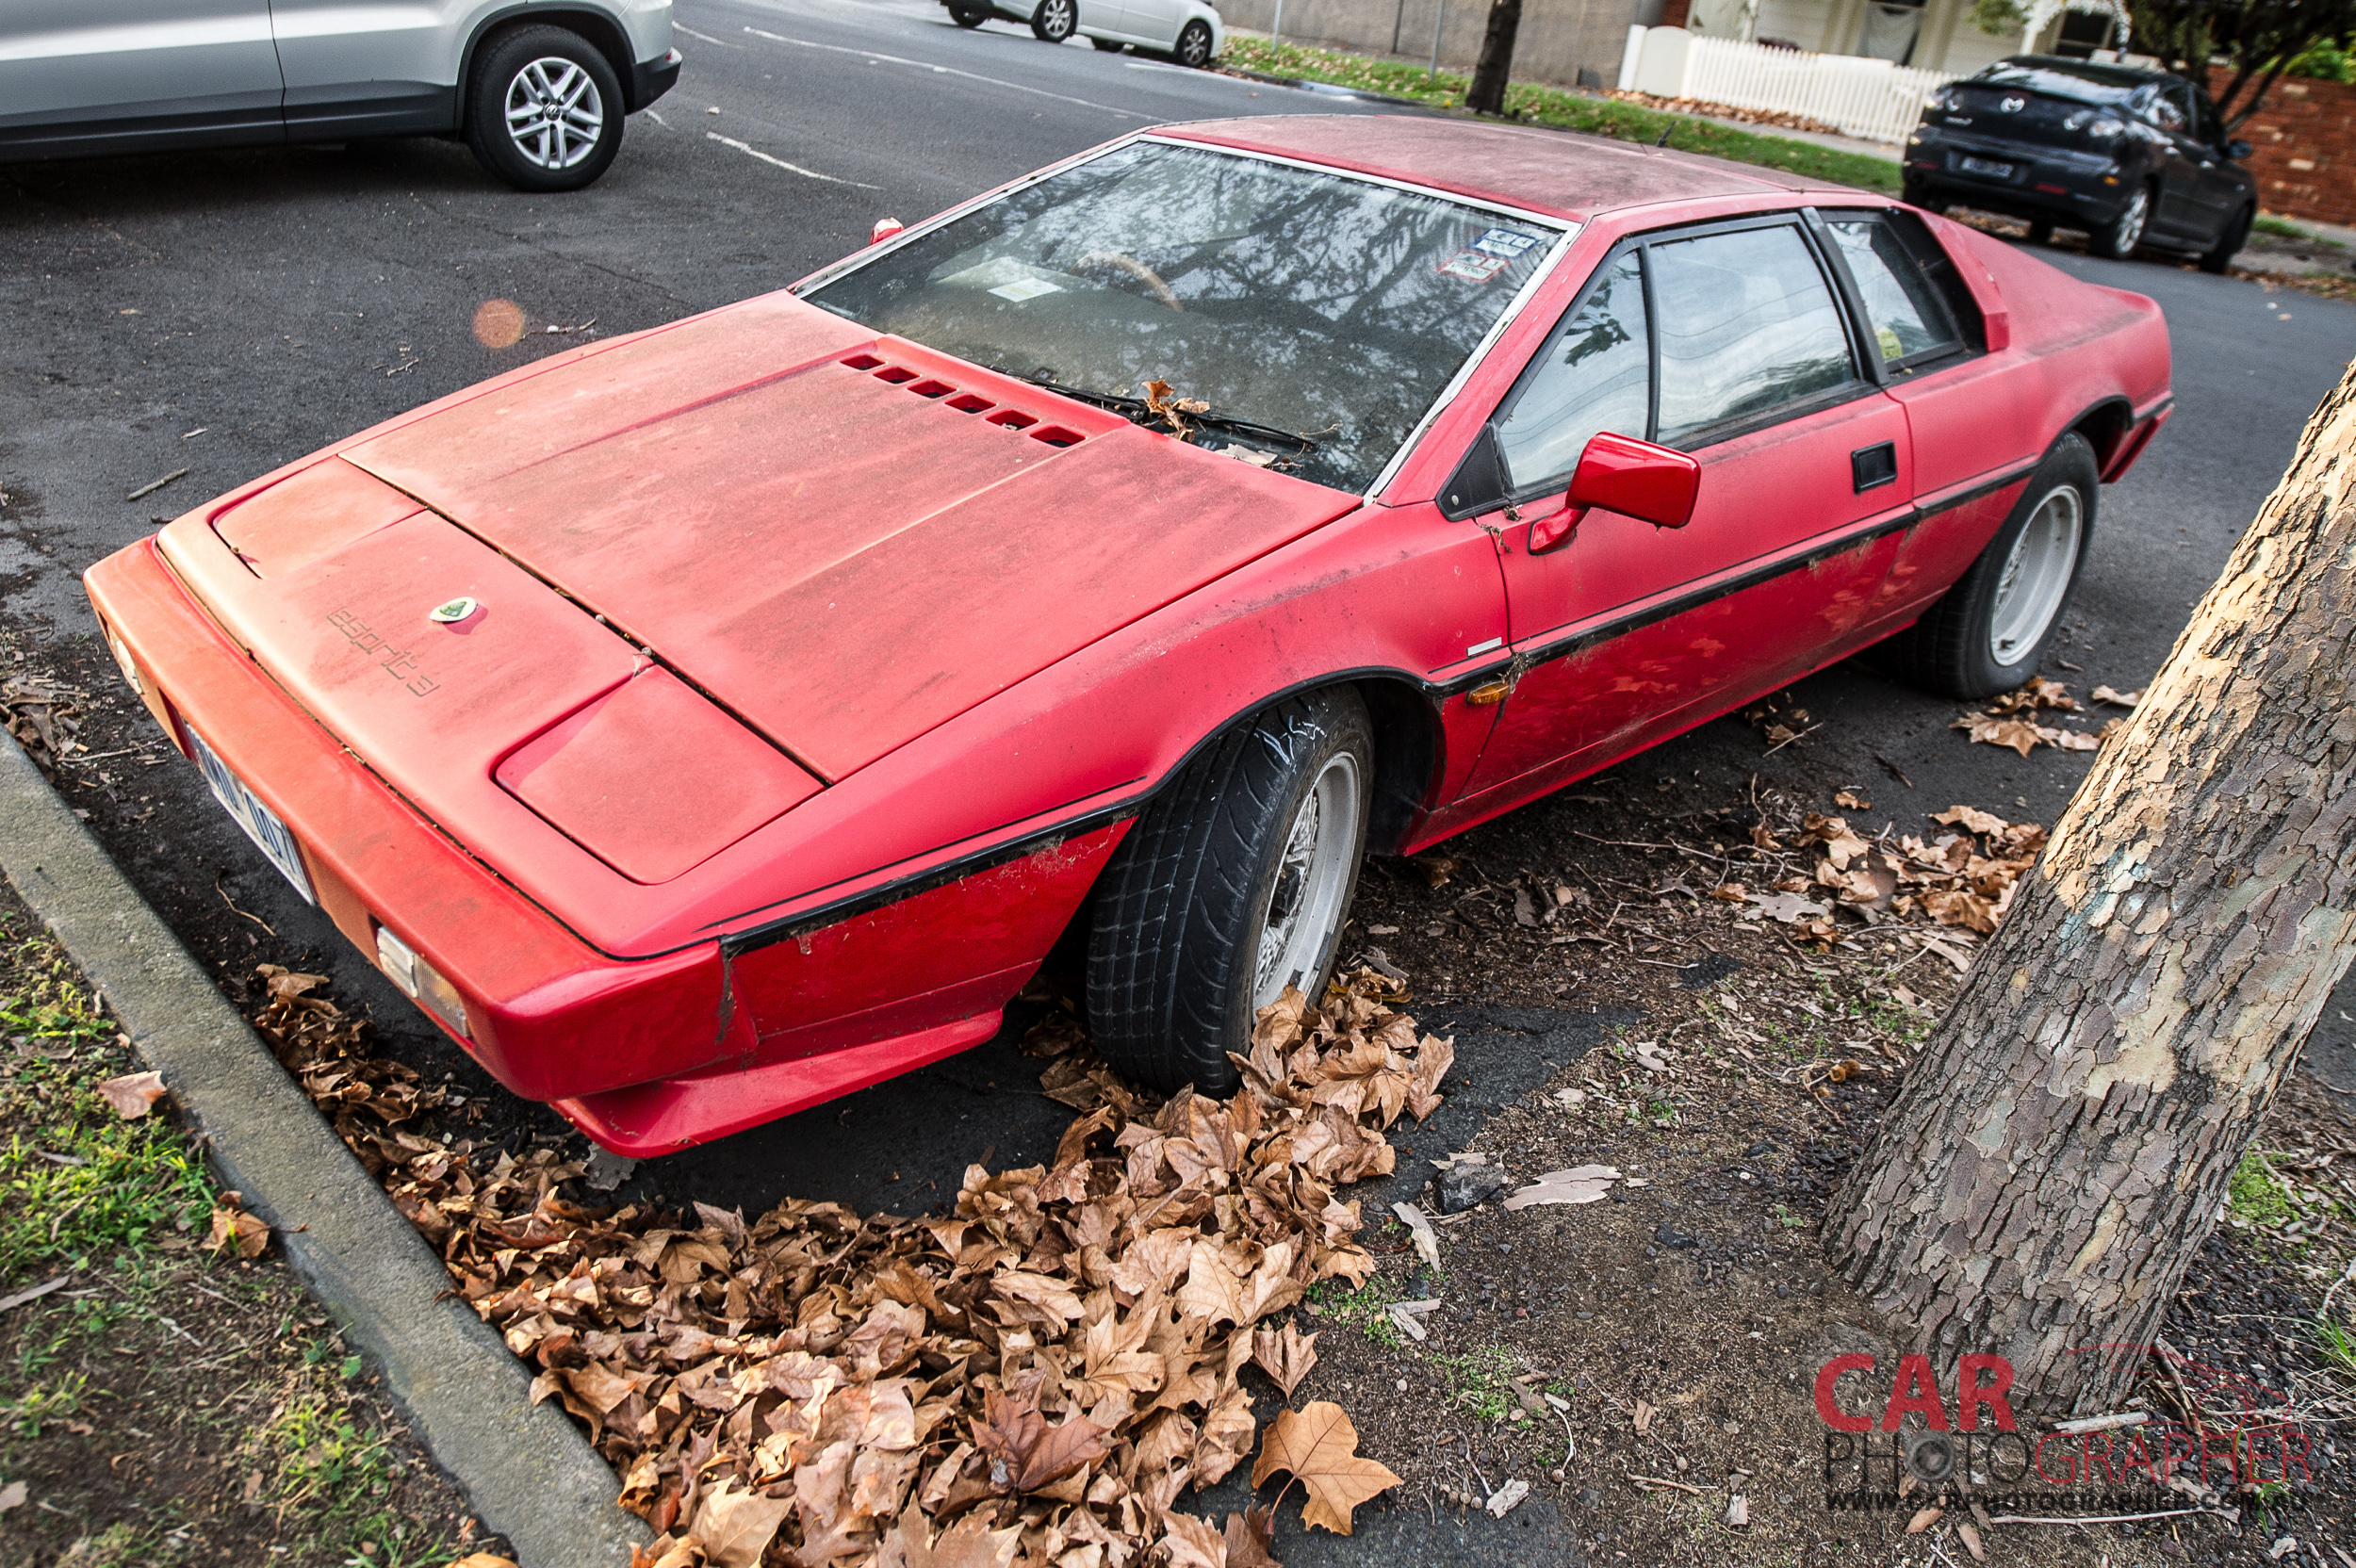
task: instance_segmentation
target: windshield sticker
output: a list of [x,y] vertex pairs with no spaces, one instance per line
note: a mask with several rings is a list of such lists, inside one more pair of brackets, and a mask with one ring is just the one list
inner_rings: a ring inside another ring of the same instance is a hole
[[1047,294],[1062,291],[1060,286],[1041,278],[1030,277],[1020,279],[990,288],[988,292],[1014,302],[1021,302]]
[[1510,257],[1485,254],[1471,249],[1456,253],[1439,264],[1436,270],[1439,273],[1485,284],[1513,264]]
[[1539,237],[1502,228],[1490,228],[1473,242],[1473,250],[1515,260],[1539,242]]

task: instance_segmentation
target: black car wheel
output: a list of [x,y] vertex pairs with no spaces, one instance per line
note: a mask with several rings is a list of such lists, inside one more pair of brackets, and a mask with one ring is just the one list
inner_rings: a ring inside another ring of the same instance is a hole
[[1292,985],[1317,1001],[1331,974],[1364,854],[1374,761],[1373,739],[1364,702],[1347,687],[1284,699],[1212,742],[1133,826],[1107,866],[1097,895],[1088,962],[1088,1012],[1098,1047],[1116,1069],[1158,1090],[1185,1086],[1223,1097],[1238,1083],[1228,1052],[1245,1053],[1257,1012]]
[[577,190],[596,181],[613,163],[623,138],[624,100],[615,72],[602,55],[578,34],[550,25],[531,25],[504,34],[484,50],[476,66],[467,102],[467,139],[484,167],[519,190],[541,192]]
[[2050,220],[2033,220],[2028,223],[2027,237],[2030,244],[2046,247],[2052,243],[2054,225]]
[[1211,57],[1212,40],[1209,25],[1198,18],[1187,23],[1178,36],[1173,57],[1183,65],[1199,69],[1207,65]]
[[2203,271],[2218,275],[2227,271],[2233,257],[2246,243],[2254,221],[2254,207],[2246,205],[2227,225],[2216,245],[2200,257],[2199,264]]
[[1947,211],[1950,204],[1946,200],[1934,194],[1926,188],[1913,181],[1905,181],[1902,186],[1902,199],[1906,204],[1941,216]]
[[976,28],[988,20],[989,14],[987,10],[975,8],[953,8],[949,11],[951,18],[957,26],[967,29]]
[[1036,36],[1042,41],[1059,44],[1072,37],[1076,25],[1076,0],[1040,0],[1030,24]]
[[1875,649],[1875,662],[1901,678],[1953,697],[1973,700],[2019,687],[2036,673],[2073,592],[2095,518],[2098,472],[2092,448],[2073,431],[2055,443],[2039,465],[2009,517],[1972,566],[1917,622]]
[[2149,218],[2151,201],[2151,188],[2147,186],[2135,190],[2113,221],[2092,231],[2089,236],[2089,248],[2095,254],[2121,261],[2130,257],[2142,238]]

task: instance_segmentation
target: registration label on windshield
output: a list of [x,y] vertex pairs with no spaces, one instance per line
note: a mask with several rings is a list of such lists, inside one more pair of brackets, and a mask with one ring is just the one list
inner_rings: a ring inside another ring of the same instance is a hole
[[1475,250],[1465,250],[1455,253],[1440,263],[1436,270],[1441,273],[1475,282],[1486,283],[1512,265],[1512,257],[1483,253]]
[[1518,258],[1539,242],[1539,237],[1503,228],[1490,228],[1473,242],[1472,249],[1492,255],[1504,257],[1510,260]]

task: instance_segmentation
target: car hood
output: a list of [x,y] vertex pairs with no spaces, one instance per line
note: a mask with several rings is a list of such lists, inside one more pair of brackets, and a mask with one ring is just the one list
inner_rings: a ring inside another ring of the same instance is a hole
[[1099,638],[1355,507],[1359,499],[1140,429],[1115,416],[774,296],[490,382],[165,530],[164,553],[258,662],[345,743],[463,841],[512,862],[518,803],[634,882],[666,882],[823,788]]

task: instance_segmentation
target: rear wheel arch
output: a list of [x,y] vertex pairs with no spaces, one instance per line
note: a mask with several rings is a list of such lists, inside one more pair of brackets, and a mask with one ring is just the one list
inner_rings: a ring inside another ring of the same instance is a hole
[[2098,472],[2106,473],[2135,424],[2133,407],[2124,396],[2114,396],[2101,400],[2081,413],[2066,429],[2065,433],[2076,433],[2086,440],[2095,452]]

